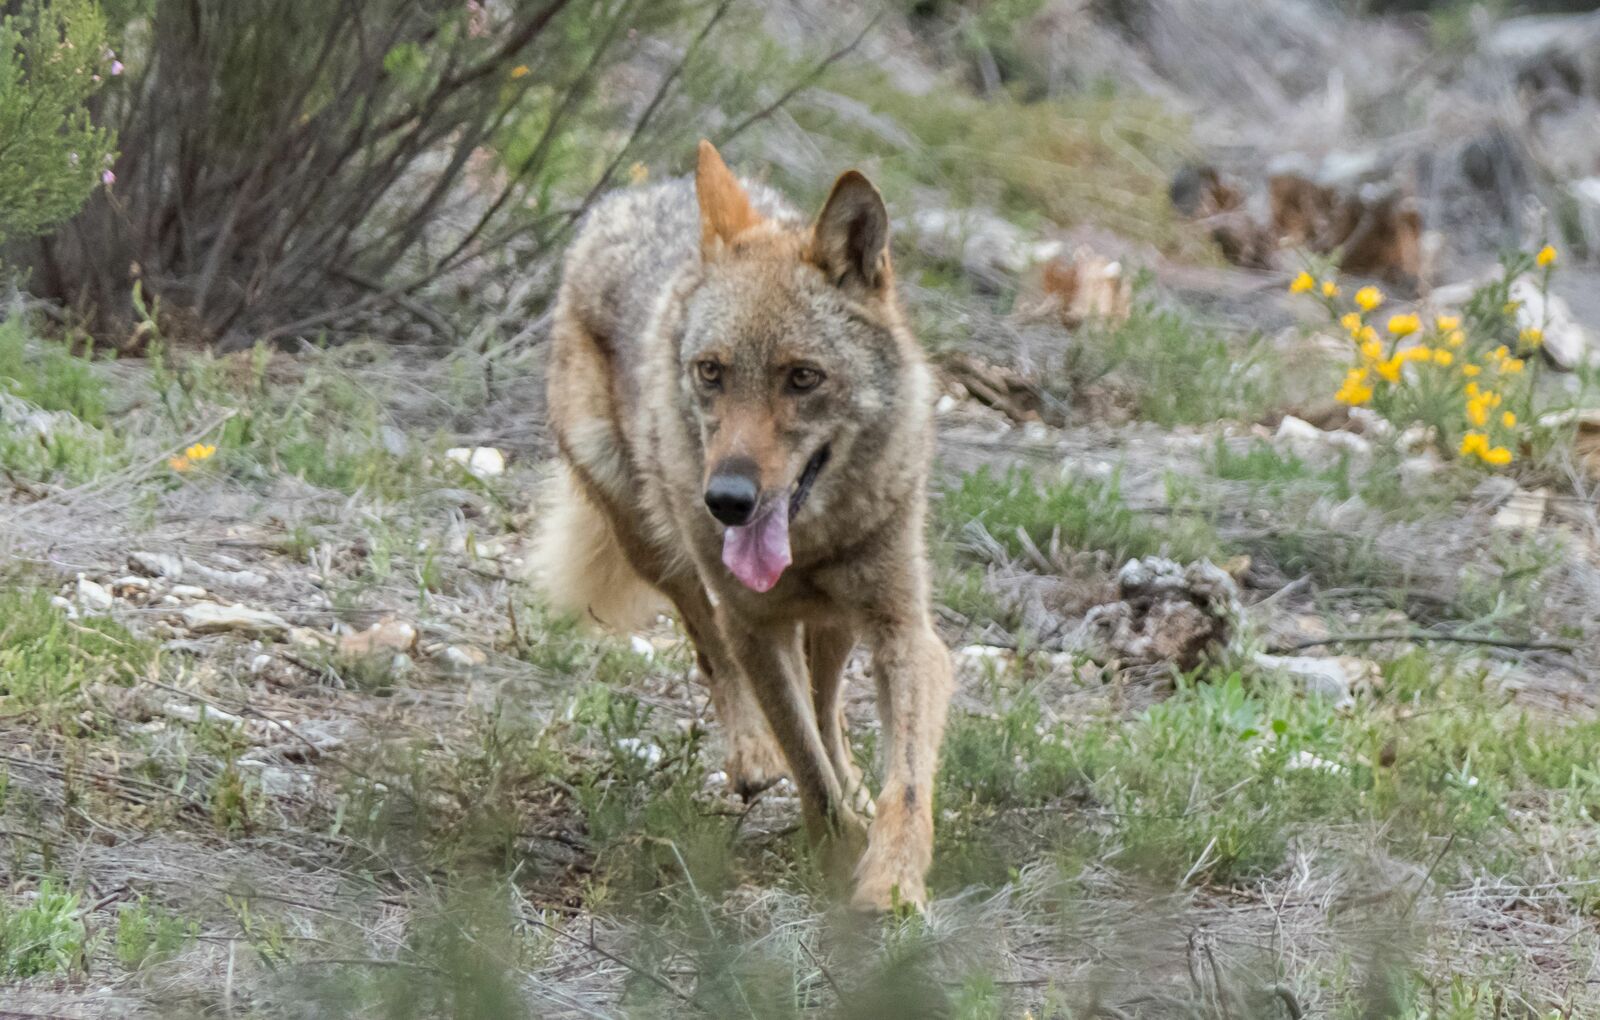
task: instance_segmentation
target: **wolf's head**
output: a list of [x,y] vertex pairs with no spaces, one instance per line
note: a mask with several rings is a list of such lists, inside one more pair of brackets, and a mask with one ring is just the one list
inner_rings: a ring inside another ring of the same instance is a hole
[[706,510],[726,528],[722,560],[744,585],[758,591],[770,590],[790,561],[790,523],[826,513],[829,495],[852,457],[867,455],[895,412],[904,359],[898,345],[899,320],[888,253],[888,216],[879,192],[855,170],[840,176],[816,220],[807,227],[764,219],[710,142],[701,142],[696,182],[701,221],[703,276],[687,303],[679,360],[680,383],[699,425],[705,453],[703,483]]

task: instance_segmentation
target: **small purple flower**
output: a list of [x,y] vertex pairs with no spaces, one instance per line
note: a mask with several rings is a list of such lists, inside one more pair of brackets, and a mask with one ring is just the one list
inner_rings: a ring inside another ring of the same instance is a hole
[[110,76],[119,76],[125,71],[125,65],[119,60],[113,60],[109,69]]
[[110,187],[116,180],[116,176],[112,170],[106,168],[101,175],[101,180],[104,185]]

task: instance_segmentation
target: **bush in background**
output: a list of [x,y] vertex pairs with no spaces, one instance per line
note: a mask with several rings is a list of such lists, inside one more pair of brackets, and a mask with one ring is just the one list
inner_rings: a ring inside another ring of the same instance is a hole
[[235,345],[363,331],[380,312],[418,324],[430,338],[454,336],[453,321],[418,296],[471,292],[480,282],[464,270],[492,259],[525,267],[553,248],[592,199],[624,176],[656,135],[687,66],[715,64],[699,47],[730,7],[730,0],[557,0],[520,4],[400,0],[124,0],[112,19],[121,25],[128,70],[98,104],[96,118],[123,139],[114,182],[64,228],[15,252],[36,295],[73,307],[96,338],[130,349],[150,335]]
[[18,13],[0,18],[0,243],[33,235],[76,213],[109,171],[113,141],[110,131],[92,124],[87,103],[107,78],[120,73],[121,66],[107,47],[105,21],[90,0],[37,0],[22,4]]

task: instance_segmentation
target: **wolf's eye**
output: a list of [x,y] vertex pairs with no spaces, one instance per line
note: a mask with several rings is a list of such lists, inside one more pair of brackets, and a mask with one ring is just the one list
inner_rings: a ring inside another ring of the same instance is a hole
[[802,366],[792,369],[789,374],[787,382],[790,389],[795,392],[806,392],[814,389],[820,384],[824,377],[822,372],[814,368]]
[[695,374],[700,383],[709,387],[719,385],[722,377],[723,366],[716,361],[708,360],[702,360],[695,363]]

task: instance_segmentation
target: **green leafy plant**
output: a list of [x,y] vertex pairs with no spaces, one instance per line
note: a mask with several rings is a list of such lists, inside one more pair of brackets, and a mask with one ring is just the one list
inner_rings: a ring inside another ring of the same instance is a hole
[[121,66],[107,47],[105,21],[91,0],[32,0],[21,5],[19,13],[0,19],[0,242],[29,237],[74,214],[108,175],[114,142],[111,132],[92,123],[88,103],[107,77],[120,73]]

